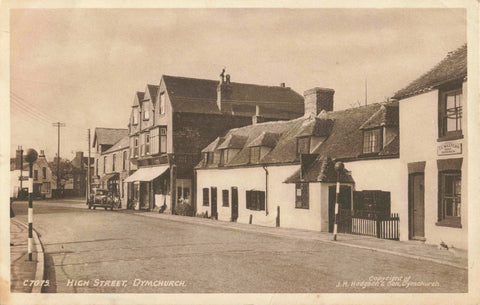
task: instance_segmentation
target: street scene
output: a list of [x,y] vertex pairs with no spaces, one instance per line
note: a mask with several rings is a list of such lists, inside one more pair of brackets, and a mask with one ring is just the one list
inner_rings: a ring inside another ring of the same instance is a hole
[[478,108],[475,103],[478,66],[471,62],[477,45],[467,40],[466,8],[394,9],[251,8],[51,9],[23,8],[10,10],[10,141],[8,186],[10,205],[10,297],[88,294],[265,294],[452,293],[469,294],[472,286],[472,254],[469,197],[472,188],[472,154]]

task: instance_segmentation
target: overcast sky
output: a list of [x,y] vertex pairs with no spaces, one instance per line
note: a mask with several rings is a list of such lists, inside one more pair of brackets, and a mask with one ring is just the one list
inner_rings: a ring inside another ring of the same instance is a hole
[[381,102],[431,68],[445,56],[466,42],[466,11],[462,9],[191,9],[23,9],[11,11],[10,29],[11,59],[11,154],[20,145],[46,151],[48,159],[52,159],[57,149],[57,131],[51,123],[57,121],[66,123],[66,127],[61,129],[61,157],[72,158],[75,151],[87,151],[87,129],[98,127],[126,128],[135,92],[144,90],[147,83],[158,85],[162,74],[211,79],[217,79],[224,66],[233,81],[266,85],[278,85],[283,82],[300,94],[313,86],[335,88],[335,110],[345,109],[364,102],[366,78],[368,82],[368,103]]

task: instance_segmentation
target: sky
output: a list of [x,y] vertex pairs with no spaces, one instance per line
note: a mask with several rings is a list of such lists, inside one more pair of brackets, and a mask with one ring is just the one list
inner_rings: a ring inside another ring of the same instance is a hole
[[45,151],[48,160],[52,160],[57,151],[57,128],[51,125],[54,121],[67,124],[61,130],[60,157],[72,159],[76,151],[88,152],[87,129],[98,127],[126,128],[135,92],[145,90],[146,84],[158,85],[162,74],[217,80],[223,66],[233,82],[273,85],[284,83],[300,94],[313,87],[327,87],[335,90],[334,111],[365,104],[365,84],[367,84],[367,103],[381,102],[430,69],[452,51],[466,43],[466,10],[460,9],[277,9],[14,9],[10,11],[10,81],[11,155],[19,145]]

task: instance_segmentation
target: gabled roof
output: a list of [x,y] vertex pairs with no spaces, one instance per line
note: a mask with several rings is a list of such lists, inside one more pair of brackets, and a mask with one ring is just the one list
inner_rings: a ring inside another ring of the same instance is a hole
[[[203,150],[212,152],[225,145],[221,142],[234,136],[246,138],[244,146],[227,164],[223,164],[222,167],[249,165],[250,159],[250,147],[259,145],[272,146],[271,151],[260,160],[260,164],[300,163],[300,157],[297,153],[297,138],[306,135],[324,137],[323,141],[311,153],[318,154],[320,158],[347,159],[360,159],[372,156],[363,156],[363,132],[360,127],[368,121],[376,121],[372,118],[385,117],[387,123],[399,121],[390,117],[388,109],[398,107],[398,103],[391,102],[386,104],[372,104],[356,108],[326,113],[322,113],[318,116],[307,116],[287,121],[275,121],[251,125],[240,128],[232,129],[226,134],[225,138],[218,138]],[[377,157],[398,157],[398,137],[387,143],[384,149],[379,153]],[[219,164],[206,164],[201,163],[196,167],[217,167]],[[387,115],[378,116],[378,112],[385,106]],[[390,111],[394,114],[399,112]]]
[[124,136],[128,135],[128,129],[112,128],[102,128],[97,127],[95,130],[93,142],[93,147],[97,141],[99,145],[112,145],[119,141]]
[[[291,89],[286,87],[274,86],[267,86],[232,82],[223,86],[228,86],[228,95],[225,95],[222,99],[223,112],[227,111],[236,115],[240,115],[251,116],[255,114],[255,105],[261,105],[265,117],[278,118],[291,118],[303,115],[304,108],[302,96]],[[165,85],[174,112],[200,113],[211,114],[222,114],[217,105],[217,91],[220,81],[192,78],[163,75],[162,79]],[[283,117],[278,117],[278,115],[283,115]]]
[[418,78],[402,89],[396,92],[393,98],[397,99],[401,99],[418,94],[429,91],[441,85],[454,81],[463,80],[467,75],[467,45],[465,44],[456,50],[450,53],[439,63],[429,71]]
[[339,177],[335,169],[335,163],[329,158],[321,157],[317,157],[317,159],[313,162],[309,168],[303,169],[303,175],[302,173],[302,169],[297,170],[297,171],[284,181],[284,183],[310,182],[314,182],[333,183],[337,182],[337,176],[341,183],[354,183],[354,181],[347,169],[341,170]]
[[127,148],[129,148],[129,137],[128,135],[123,137],[118,141],[111,147],[109,149],[102,153],[103,154],[101,155],[110,153]]
[[383,104],[379,110],[368,120],[359,128],[362,129],[370,129],[385,126],[398,126],[399,123],[398,102],[392,102],[388,104]]
[[138,90],[135,94],[133,107],[134,106],[139,106],[141,100],[142,102],[143,98],[144,100],[145,92],[140,92]]
[[152,102],[153,103],[155,102],[157,94],[158,94],[159,87],[160,86],[156,85],[147,84],[146,92],[145,93],[142,99],[148,98],[146,93],[148,92],[148,97],[149,95],[150,99]]

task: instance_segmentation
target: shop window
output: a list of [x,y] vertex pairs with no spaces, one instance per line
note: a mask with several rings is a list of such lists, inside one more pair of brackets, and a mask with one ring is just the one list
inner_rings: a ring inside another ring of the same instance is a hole
[[207,188],[203,188],[203,206],[209,206],[209,189]]
[[363,132],[363,152],[364,154],[373,153],[378,153],[380,150],[382,146],[382,129],[381,128],[377,129],[367,130]]
[[250,147],[250,163],[258,163],[260,159],[260,154],[261,148],[260,146],[256,146],[254,147]]
[[190,194],[190,189],[188,187],[184,187],[183,190],[183,198],[186,203],[188,203],[189,198]]
[[295,194],[296,201],[295,202],[295,207],[298,208],[309,209],[309,183],[296,183]]
[[246,191],[246,208],[252,210],[265,210],[265,192],[263,191],[256,191],[250,190],[252,191]]
[[178,187],[177,188],[177,200],[183,199],[182,198],[182,187],[180,186]]
[[439,224],[449,226],[461,226],[461,171],[445,171],[439,173]]
[[439,96],[439,137],[444,138],[453,139],[462,137],[462,88],[454,90],[446,91],[440,91]]
[[229,205],[229,191],[227,190],[222,190],[222,204],[224,207],[228,207]]
[[45,179],[47,178],[47,171],[46,167],[43,167],[42,170],[42,178]]
[[298,137],[297,140],[297,155],[304,154],[309,154],[310,152],[310,137]]

